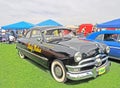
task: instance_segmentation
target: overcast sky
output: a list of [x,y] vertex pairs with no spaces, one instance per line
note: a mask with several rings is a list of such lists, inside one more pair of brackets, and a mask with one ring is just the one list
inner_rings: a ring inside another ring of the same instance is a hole
[[120,6],[120,0],[0,0],[0,26],[9,24],[14,23],[21,21],[26,21],[35,24],[48,19],[52,19],[64,25],[77,25],[83,23],[91,23],[95,24],[96,23],[100,23],[114,19],[120,18],[120,10],[119,12]]

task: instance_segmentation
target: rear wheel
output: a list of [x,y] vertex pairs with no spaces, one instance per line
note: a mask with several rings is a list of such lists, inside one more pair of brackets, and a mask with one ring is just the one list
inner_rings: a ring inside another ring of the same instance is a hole
[[56,81],[61,82],[66,82],[67,81],[66,74],[66,70],[63,64],[60,60],[54,60],[51,65],[51,71],[52,75]]
[[25,57],[25,55],[20,51],[18,51],[18,53],[20,57],[20,58],[24,59]]

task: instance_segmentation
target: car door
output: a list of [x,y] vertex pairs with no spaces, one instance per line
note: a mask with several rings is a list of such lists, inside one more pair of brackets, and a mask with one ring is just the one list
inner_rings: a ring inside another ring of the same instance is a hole
[[26,40],[27,45],[26,48],[27,48],[29,52],[28,57],[35,61],[36,62],[46,67],[47,67],[47,63],[48,59],[45,57],[44,56],[42,52],[45,48],[44,46],[44,42],[42,40],[42,36],[40,30],[36,29],[33,29],[31,32],[29,39]]

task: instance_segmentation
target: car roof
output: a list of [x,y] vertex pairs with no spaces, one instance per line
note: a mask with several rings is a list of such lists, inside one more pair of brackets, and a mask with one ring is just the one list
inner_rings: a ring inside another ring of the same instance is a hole
[[62,26],[57,26],[45,27],[37,26],[32,28],[29,30],[33,30],[34,29],[43,31],[46,30],[50,30],[53,29],[51,30],[57,29],[61,29],[59,30],[64,29],[72,30],[72,29]]
[[120,30],[102,30],[104,31],[94,32],[92,33],[85,38],[87,39],[94,39],[97,35],[104,34],[120,34]]

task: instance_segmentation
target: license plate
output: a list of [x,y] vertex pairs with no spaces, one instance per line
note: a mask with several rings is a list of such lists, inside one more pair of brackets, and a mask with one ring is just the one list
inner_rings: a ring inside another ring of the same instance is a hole
[[100,75],[104,73],[105,73],[106,69],[105,71],[105,67],[100,68],[98,71],[99,76]]

